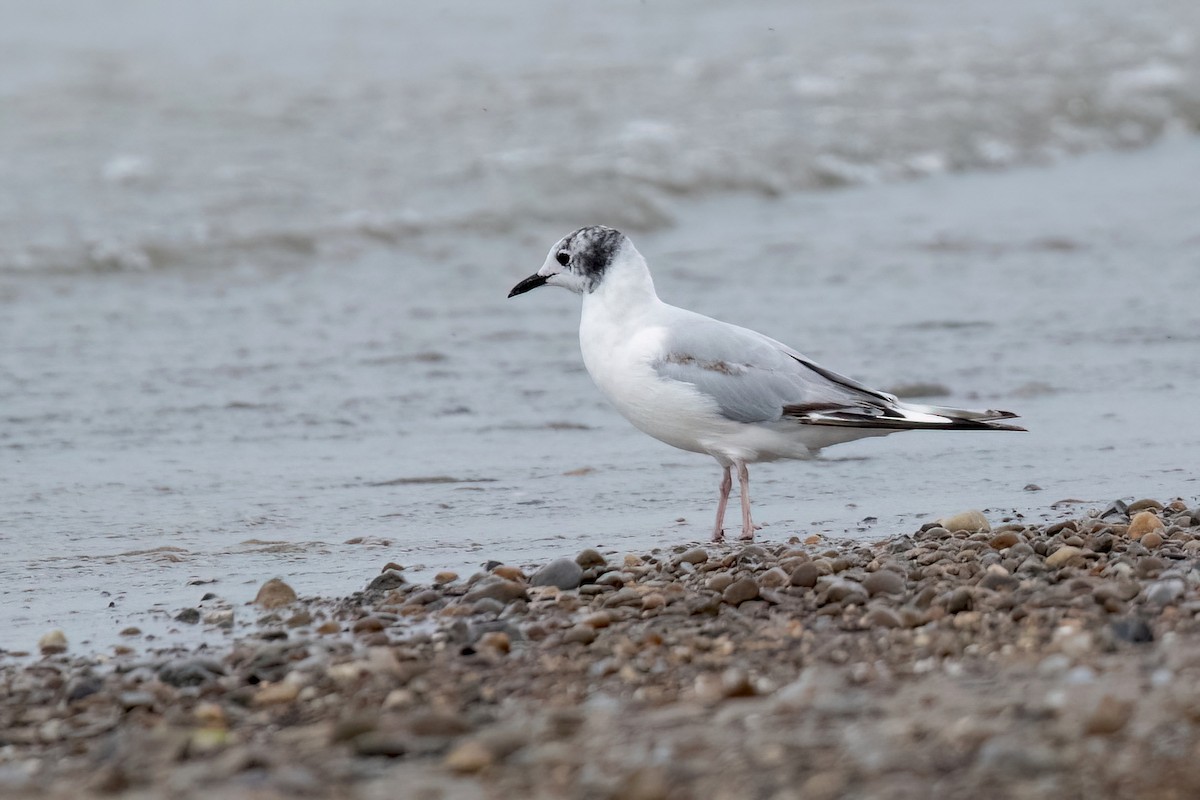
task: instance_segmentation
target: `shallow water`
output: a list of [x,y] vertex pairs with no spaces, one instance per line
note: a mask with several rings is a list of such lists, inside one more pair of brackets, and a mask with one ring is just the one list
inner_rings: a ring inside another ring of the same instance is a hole
[[[0,121],[6,205],[0,221],[0,579],[0,648],[29,649],[47,627],[63,627],[74,645],[104,647],[130,622],[162,637],[170,615],[211,591],[239,605],[268,577],[283,576],[304,595],[354,592],[385,562],[466,573],[488,557],[526,563],[596,545],[626,551],[706,538],[719,472],[710,459],[673,450],[634,431],[595,392],[578,358],[578,298],[549,289],[506,301],[507,288],[539,266],[552,241],[580,223],[631,223],[665,300],[763,331],[871,385],[944,384],[942,403],[1010,408],[1021,413],[1030,434],[904,434],[832,448],[823,461],[753,467],[755,514],[769,542],[817,532],[868,538],[903,532],[935,516],[973,506],[1043,517],[1062,499],[1104,503],[1118,496],[1199,497],[1200,433],[1190,420],[1200,377],[1200,197],[1200,142],[1171,128],[1196,124],[1194,99],[1195,47],[1178,35],[1194,7],[1164,2],[1123,27],[1101,6],[1067,5],[1051,20],[1020,6],[1004,13],[916,3],[893,21],[887,38],[857,24],[858,12],[758,6],[736,25],[716,5],[686,17],[660,3],[633,33],[600,13],[587,45],[562,44],[569,23],[536,2],[515,7],[539,26],[506,28],[481,50],[489,23],[430,12],[429,27],[456,25],[463,39],[444,57],[401,59],[383,44],[400,24],[384,6],[307,7],[261,74],[235,50],[255,44],[254,25],[233,26],[231,41],[177,34],[145,4],[122,4],[146,30],[111,25],[102,47],[84,43],[85,18],[66,28],[34,11],[17,12],[8,34],[70,56],[57,63],[30,49],[0,47],[6,106],[34,113],[28,126]],[[995,101],[958,109],[954,137],[995,135],[995,114],[1021,115],[1030,92],[1108,92],[1137,69],[1149,70],[1083,146],[1094,154],[1027,165],[1070,150],[1046,102],[1045,131],[984,172],[936,137],[946,124],[924,88],[933,74],[992,74]],[[784,104],[780,87],[821,63],[819,41],[850,62],[898,49],[908,56],[816,92],[844,110],[819,124],[733,125],[757,108],[813,113],[813,82]],[[830,191],[814,164],[858,136],[862,185]],[[512,103],[504,122],[480,130],[461,117],[476,93]],[[789,46],[763,57],[758,13],[792,26]],[[1128,143],[1164,142],[1127,153],[1105,149],[1131,136],[1126,111],[1147,106],[1159,115]],[[712,102],[693,109],[705,78],[758,63],[762,81],[716,80]],[[1058,66],[988,73],[984,62],[1014,51]],[[643,142],[667,135],[643,119],[653,108],[677,130],[649,150],[617,141],[632,126]],[[622,154],[622,168],[597,167],[594,154],[560,161],[567,138],[583,153]],[[1081,16],[1087,23],[1050,58],[1044,39]],[[919,144],[942,154],[942,167],[905,171]],[[584,78],[636,90],[574,99]],[[234,11],[216,5],[189,22],[207,31]],[[660,80],[661,66],[689,57],[705,68]],[[386,134],[385,116],[421,128],[421,135]],[[557,70],[528,54],[541,45],[558,54]],[[120,111],[149,108],[123,129]],[[95,86],[107,69],[115,87],[106,95]],[[663,49],[641,46],[657,29]],[[986,34],[999,50],[971,45]],[[674,178],[641,179],[659,167]]]

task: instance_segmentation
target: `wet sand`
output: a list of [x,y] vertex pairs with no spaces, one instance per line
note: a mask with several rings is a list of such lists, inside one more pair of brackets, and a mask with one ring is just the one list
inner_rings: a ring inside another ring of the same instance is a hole
[[587,550],[540,565],[491,564],[474,575],[441,574],[433,585],[408,582],[403,566],[391,563],[348,598],[299,597],[279,580],[262,587],[254,604],[228,606],[216,598],[179,613],[176,625],[230,630],[222,645],[158,650],[133,630],[111,655],[75,657],[51,634],[40,657],[7,653],[0,665],[0,790],[13,798],[135,797],[546,798],[919,798],[1189,797],[1200,791],[1194,760],[1200,746],[1200,568],[1200,506],[1148,500],[1060,510],[1052,525],[965,512],[872,544],[825,539],[665,548],[633,554]]

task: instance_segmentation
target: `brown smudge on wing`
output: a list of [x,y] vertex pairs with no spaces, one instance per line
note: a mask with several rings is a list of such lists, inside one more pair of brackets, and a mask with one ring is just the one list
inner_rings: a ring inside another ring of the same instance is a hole
[[746,371],[743,365],[732,364],[723,360],[701,361],[690,355],[674,353],[669,355],[664,359],[664,363],[675,364],[685,366],[694,366],[700,369],[727,375],[737,375]]

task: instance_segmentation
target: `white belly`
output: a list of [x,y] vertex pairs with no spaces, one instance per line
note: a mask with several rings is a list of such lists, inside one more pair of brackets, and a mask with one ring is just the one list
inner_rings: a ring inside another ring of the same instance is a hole
[[714,405],[683,384],[661,380],[652,366],[662,334],[660,329],[644,328],[626,339],[603,335],[609,328],[593,335],[585,323],[581,328],[581,350],[585,366],[597,387],[619,412],[641,431],[675,447],[696,452],[709,452],[703,441],[712,432],[712,419],[717,416]]
[[663,355],[664,328],[654,325],[600,323],[599,314],[589,314],[586,304],[579,332],[584,364],[597,387],[622,415],[644,433],[680,449],[708,454],[725,464],[737,459],[750,462],[790,458],[808,458],[816,453],[796,426],[782,427],[742,423],[723,417],[717,404],[688,383],[662,378],[653,366]]

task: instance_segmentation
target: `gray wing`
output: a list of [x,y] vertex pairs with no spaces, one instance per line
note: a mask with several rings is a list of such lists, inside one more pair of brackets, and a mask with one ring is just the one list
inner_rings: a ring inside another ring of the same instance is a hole
[[822,368],[788,347],[753,331],[699,316],[669,330],[665,343],[665,355],[653,365],[660,376],[690,384],[717,404],[723,415],[732,420],[749,423],[778,421],[786,416],[799,418],[813,413],[855,409],[862,413],[880,412],[897,401],[894,397],[868,388],[850,379]]
[[660,376],[690,384],[714,401],[727,419],[747,423],[771,423],[785,420],[798,424],[895,430],[914,429],[973,429],[1024,430],[1019,427],[993,421],[1017,416],[1011,412],[994,410],[972,410],[901,403],[895,396],[875,390],[819,365],[783,344],[750,330],[697,315],[668,330],[664,354],[653,366]]

